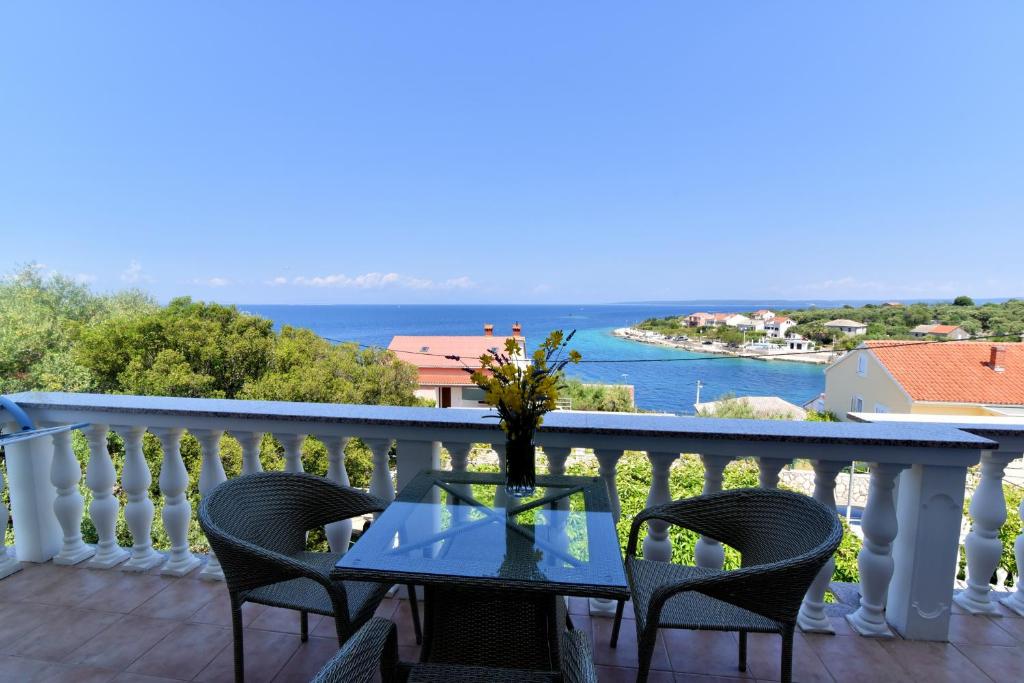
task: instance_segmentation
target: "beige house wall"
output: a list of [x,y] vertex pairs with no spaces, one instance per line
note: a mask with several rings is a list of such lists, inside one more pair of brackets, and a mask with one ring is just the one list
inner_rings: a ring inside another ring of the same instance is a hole
[[[825,409],[844,421],[851,410],[853,397],[860,396],[863,400],[863,412],[880,412],[875,408],[880,404],[892,413],[912,413],[912,401],[888,372],[868,350],[855,349],[826,369]],[[866,371],[862,377],[858,372],[859,362],[858,357],[863,354],[867,359]]]

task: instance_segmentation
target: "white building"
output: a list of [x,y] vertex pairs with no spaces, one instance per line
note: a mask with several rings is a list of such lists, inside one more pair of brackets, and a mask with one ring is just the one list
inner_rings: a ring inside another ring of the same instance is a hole
[[824,326],[827,330],[849,336],[854,336],[866,334],[867,330],[867,324],[860,322],[847,319],[837,319],[825,323]]

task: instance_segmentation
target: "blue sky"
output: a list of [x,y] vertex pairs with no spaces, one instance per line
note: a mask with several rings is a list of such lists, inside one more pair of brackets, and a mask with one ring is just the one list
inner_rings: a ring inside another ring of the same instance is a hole
[[978,297],[1024,296],[1024,3],[640,2],[434,2],[306,3],[4,3],[0,18],[0,271],[33,260],[107,290],[139,285],[163,299],[180,294],[238,303],[574,302],[707,298],[941,298],[965,292]]

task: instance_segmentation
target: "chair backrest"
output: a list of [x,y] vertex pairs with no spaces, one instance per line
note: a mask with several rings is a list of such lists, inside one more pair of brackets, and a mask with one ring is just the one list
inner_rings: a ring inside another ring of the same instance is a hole
[[756,571],[743,578],[743,585],[722,586],[722,592],[706,591],[715,596],[777,620],[791,622],[795,619],[804,594],[820,569],[834,553],[842,539],[843,530],[835,511],[805,495],[774,489],[752,488],[730,490],[682,500],[672,504],[673,510],[685,519],[686,527],[733,547],[742,554],[742,567]]
[[232,590],[261,585],[283,579],[270,571],[264,576],[257,570],[262,560],[267,560],[267,552],[290,555],[304,550],[306,531],[332,522],[383,509],[384,503],[379,498],[355,489],[343,487],[325,478],[303,473],[264,472],[240,476],[224,482],[202,499],[197,517],[224,571],[226,580]]

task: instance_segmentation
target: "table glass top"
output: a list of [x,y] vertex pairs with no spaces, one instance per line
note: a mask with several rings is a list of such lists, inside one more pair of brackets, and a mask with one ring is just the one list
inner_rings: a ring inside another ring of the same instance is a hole
[[539,477],[536,492],[528,498],[511,498],[504,493],[503,477],[498,474],[435,472],[423,472],[404,488],[398,498],[388,507],[338,563],[339,569],[358,569],[428,577],[460,577],[614,589],[626,587],[619,543],[604,484],[600,479],[583,477]]

